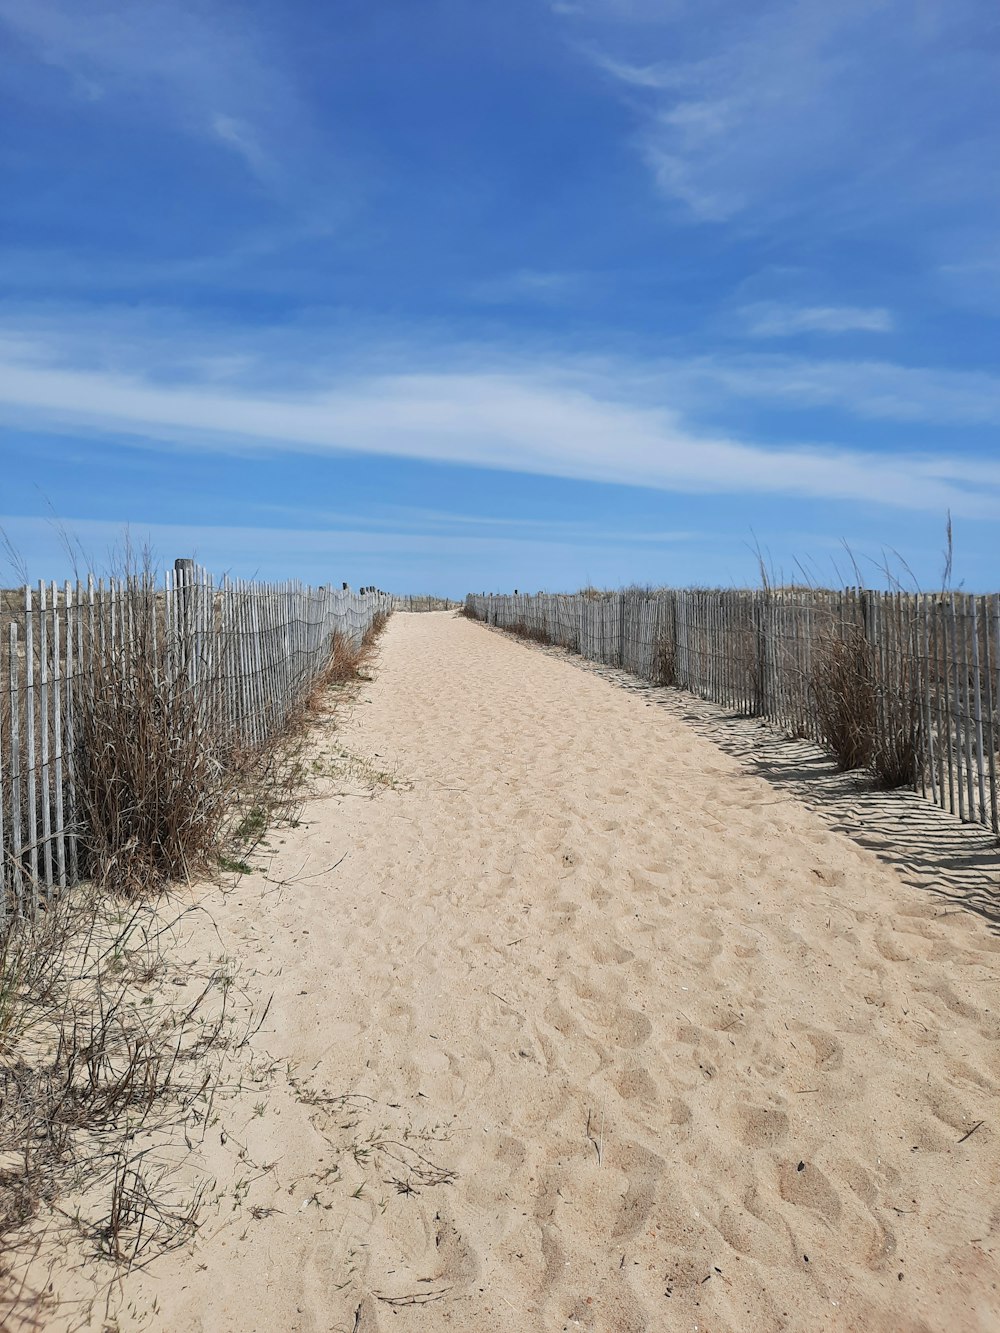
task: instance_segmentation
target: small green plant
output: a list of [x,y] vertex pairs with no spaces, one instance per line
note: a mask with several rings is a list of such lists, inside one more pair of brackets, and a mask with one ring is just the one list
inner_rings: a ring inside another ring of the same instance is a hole
[[235,830],[234,837],[239,842],[248,843],[259,841],[267,830],[268,824],[267,812],[259,807],[254,807],[240,821]]
[[237,874],[252,874],[253,868],[245,860],[232,858],[224,854],[219,856],[218,861],[220,868],[224,871]]

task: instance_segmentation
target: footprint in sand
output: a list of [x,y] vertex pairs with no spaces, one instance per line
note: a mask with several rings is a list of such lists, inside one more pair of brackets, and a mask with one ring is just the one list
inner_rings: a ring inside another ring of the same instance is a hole
[[653,1106],[658,1102],[658,1092],[656,1084],[643,1067],[636,1064],[631,1064],[612,1076],[612,1081],[620,1096],[626,1100],[641,1100]]
[[753,1149],[773,1148],[780,1144],[787,1136],[789,1131],[789,1123],[787,1115],[779,1109],[772,1107],[763,1107],[748,1104],[736,1108],[735,1117],[737,1134],[742,1142]]
[[832,1224],[839,1219],[842,1209],[840,1196],[827,1177],[814,1165],[790,1162],[783,1163],[779,1171],[778,1187],[781,1198],[795,1206],[816,1211]]
[[627,1185],[621,1208],[612,1233],[615,1238],[629,1237],[636,1234],[642,1227],[654,1206],[657,1188],[666,1166],[665,1160],[634,1142],[625,1141],[617,1143],[607,1159],[610,1165],[626,1175]]
[[841,1068],[843,1064],[843,1047],[839,1040],[828,1033],[820,1031],[807,1031],[805,1035],[813,1049],[817,1068],[826,1072],[830,1072]]
[[624,964],[634,958],[634,953],[610,941],[602,940],[593,944],[591,948],[591,955],[595,962],[602,964]]
[[609,1039],[619,1046],[633,1048],[646,1043],[652,1032],[652,1024],[646,1015],[623,1006],[610,1009],[607,1022]]

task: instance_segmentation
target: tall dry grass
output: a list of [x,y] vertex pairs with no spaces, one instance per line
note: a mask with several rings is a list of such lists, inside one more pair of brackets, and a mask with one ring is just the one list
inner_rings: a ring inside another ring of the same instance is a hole
[[287,801],[287,773],[278,757],[283,745],[309,721],[329,688],[358,678],[387,620],[378,615],[359,644],[336,632],[332,637],[328,660],[305,685],[301,697],[267,739],[249,745],[241,728],[218,707],[205,702],[224,698],[224,691],[210,673],[227,670],[225,645],[217,641],[209,660],[200,664],[197,688],[186,670],[177,668],[163,623],[162,604],[150,585],[147,594],[135,597],[128,641],[95,634],[90,649],[94,658],[93,685],[84,691],[77,711],[74,747],[84,871],[99,887],[133,898],[187,878],[246,851],[246,831],[262,821],[258,813]]
[[665,687],[672,687],[677,685],[676,644],[672,637],[665,635],[661,635],[654,644],[652,675],[653,683]]
[[843,771],[868,767],[873,757],[878,725],[874,655],[861,626],[848,625],[832,631],[823,637],[814,654],[811,687],[821,739]]
[[221,719],[207,715],[202,700],[186,673],[171,663],[158,600],[152,593],[135,598],[134,630],[126,644],[98,638],[92,646],[95,667],[92,684],[84,688],[75,719],[74,747],[84,873],[101,887],[128,897],[151,891],[203,869],[217,851],[229,801],[249,759]]
[[918,781],[922,760],[920,695],[915,653],[888,668],[880,660],[861,625],[844,625],[824,636],[814,656],[811,687],[821,738],[841,770],[867,769],[879,785],[887,789],[913,786]]

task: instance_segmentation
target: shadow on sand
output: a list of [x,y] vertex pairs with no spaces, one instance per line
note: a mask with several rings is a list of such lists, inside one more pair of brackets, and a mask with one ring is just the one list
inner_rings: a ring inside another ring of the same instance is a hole
[[760,719],[734,714],[720,706],[679,690],[653,685],[619,670],[550,649],[574,664],[642,697],[648,705],[663,708],[739,761],[746,770],[807,804],[837,831],[842,832],[892,866],[906,883],[935,894],[958,909],[974,911],[1000,934],[1000,843],[990,829],[958,819],[913,791],[881,791],[860,774],[838,772],[832,760],[812,743],[790,738]]

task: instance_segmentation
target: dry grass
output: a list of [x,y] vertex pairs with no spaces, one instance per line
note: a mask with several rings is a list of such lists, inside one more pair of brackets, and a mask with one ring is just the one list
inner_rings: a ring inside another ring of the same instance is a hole
[[522,620],[505,627],[508,632],[523,639],[548,646],[552,641],[551,636],[547,630],[538,626],[533,626]]
[[[0,939],[0,1305],[0,1327],[34,1327],[48,1298],[25,1279],[40,1225],[62,1227],[81,1245],[84,1259],[127,1265],[188,1239],[196,1225],[199,1190],[179,1200],[148,1147],[155,1132],[180,1120],[191,1134],[205,1124],[223,1050],[234,1042],[227,1006],[230,979],[217,971],[204,978],[193,1001],[167,986],[167,949],[181,918],[165,922],[142,904],[123,909],[94,888],[70,893],[33,919],[14,920]],[[63,1205],[67,1196],[78,1202],[71,1211]]]
[[874,650],[860,625],[846,625],[827,635],[820,644],[813,663],[812,692],[823,740],[842,770],[868,769],[879,786],[887,789],[913,786],[918,779],[922,753],[920,697],[915,665],[901,670],[897,676],[887,678]]
[[676,686],[677,682],[676,661],[676,644],[671,636],[663,636],[654,644],[652,680],[655,684],[666,687]]
[[136,636],[127,647],[95,645],[97,660],[93,687],[78,710],[75,747],[85,873],[103,888],[128,897],[155,890],[204,868],[215,854],[231,794],[245,764],[220,721],[206,716],[184,673],[171,672],[162,639],[154,631],[155,604],[151,598],[138,602]]
[[886,789],[915,786],[919,779],[922,760],[920,701],[916,693],[904,689],[891,692],[885,699],[884,713],[869,766],[878,785]]
[[373,619],[371,625],[358,643],[338,632],[332,636],[330,656],[325,666],[315,677],[301,707],[289,720],[288,728],[289,734],[300,733],[313,718],[325,710],[330,691],[360,680],[370,679],[367,672],[376,652],[378,641],[389,619],[385,613],[379,613]]
[[314,677],[309,692],[289,715],[280,737],[265,750],[256,751],[251,762],[242,762],[238,768],[239,781],[230,786],[226,819],[218,832],[214,854],[223,869],[244,874],[249,868],[247,861],[274,825],[283,823],[294,826],[301,802],[317,769],[306,764],[305,754],[307,733],[318,718],[328,715],[338,701],[338,692],[359,681],[371,679],[368,670],[376,654],[378,640],[389,618],[380,612],[357,644],[341,634],[334,634],[326,667]]
[[827,634],[815,651],[812,675],[812,690],[821,738],[842,771],[867,767],[872,761],[877,731],[877,702],[874,657],[861,626],[847,625]]
[[[197,690],[170,659],[160,605],[151,584],[145,596],[138,592],[132,600],[133,621],[127,643],[94,635],[95,680],[78,707],[74,742],[84,872],[103,889],[134,898],[227,862],[236,845],[237,859],[272,820],[273,810],[287,804],[289,771],[281,749],[318,712],[329,689],[360,678],[387,619],[378,615],[359,643],[334,633],[328,663],[313,677],[300,700],[265,741],[248,745],[236,724],[203,701],[224,698],[225,691],[204,679],[204,673],[224,668],[203,663]],[[213,660],[226,660],[219,644]]]
[[364,669],[370,662],[374,654],[377,641],[387,622],[387,617],[383,612],[375,617],[359,643],[355,644],[343,635],[335,634],[333,638],[330,662],[325,672],[318,678],[316,688],[322,690],[332,685],[337,685],[364,678]]
[[878,725],[869,766],[878,785],[886,789],[916,786],[919,780],[924,751],[918,652],[915,644],[911,644],[908,652],[901,654],[890,677],[880,679],[878,687]]
[[[545,645],[551,644],[553,639],[547,630],[541,627],[531,625],[523,619],[501,627],[506,632],[529,641]],[[477,613],[470,597],[457,614],[473,620],[481,620]]]

